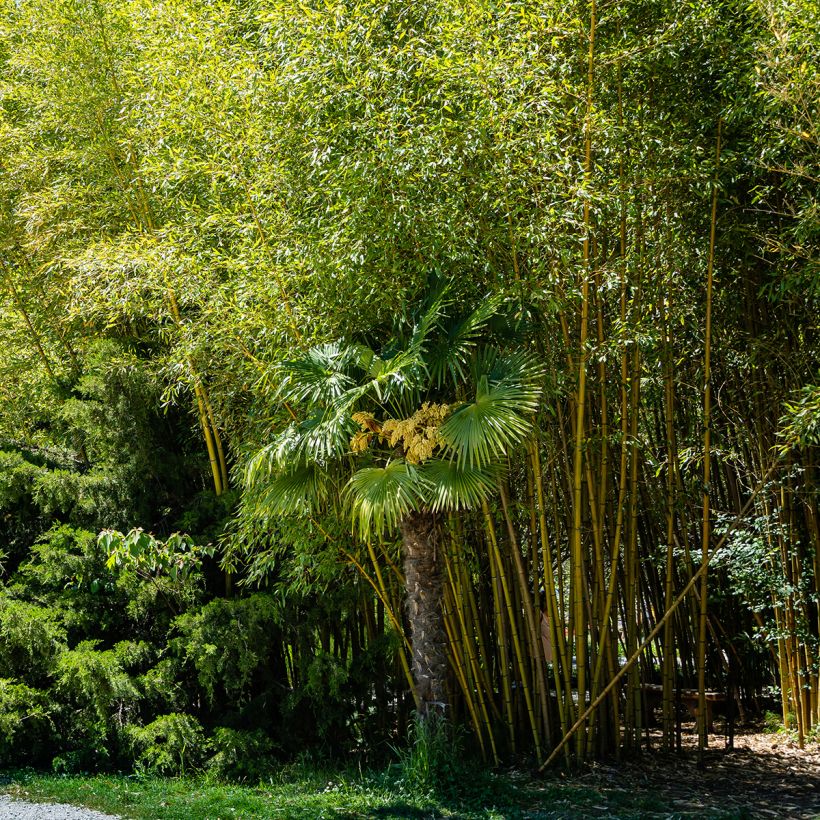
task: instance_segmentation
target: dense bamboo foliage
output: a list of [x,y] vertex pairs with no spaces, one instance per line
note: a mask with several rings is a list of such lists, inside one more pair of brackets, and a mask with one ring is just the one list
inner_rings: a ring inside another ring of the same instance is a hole
[[[464,724],[478,753],[495,764],[517,754],[570,761],[641,749],[658,698],[663,745],[674,747],[684,692],[695,692],[699,746],[708,746],[712,701],[726,699],[742,721],[775,706],[803,743],[820,725],[820,272],[817,255],[819,23],[813,3],[794,0],[715,2],[361,2],[6,0],[0,18],[0,544],[3,553],[0,634],[20,651],[0,669],[0,735],[10,749],[25,719],[56,735],[30,751],[33,760],[57,744],[65,761],[116,741],[117,756],[163,767],[162,738],[189,740],[239,730],[275,738],[301,724],[292,741],[363,749],[402,731],[414,707]],[[90,734],[52,704],[72,664],[108,670],[74,696],[96,728]],[[45,631],[35,652],[12,627],[23,615]],[[95,551],[86,535],[57,538],[59,524],[105,533]],[[96,627],[77,607],[123,608]],[[80,596],[54,607],[58,578]],[[244,650],[232,645],[231,622],[242,623]],[[75,563],[58,572],[60,549]]]

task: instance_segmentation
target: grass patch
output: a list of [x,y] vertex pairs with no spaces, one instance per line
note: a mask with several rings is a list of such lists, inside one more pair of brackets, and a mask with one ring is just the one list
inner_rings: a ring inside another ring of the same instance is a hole
[[[262,820],[307,820],[311,818],[403,818],[423,820],[430,818],[459,818],[465,820],[546,820],[550,818],[604,817],[631,820],[652,817],[695,817],[675,810],[658,794],[599,791],[569,779],[535,780],[519,773],[495,774],[476,770],[466,781],[422,794],[414,787],[409,789],[398,766],[373,774],[318,769],[310,766],[287,766],[266,782],[255,787],[214,783],[198,778],[170,778],[111,775],[81,776],[41,774],[29,771],[8,773],[0,781],[0,791],[21,799],[82,805],[133,820],[227,820],[235,818]],[[739,816],[717,811],[696,816],[728,819]]]

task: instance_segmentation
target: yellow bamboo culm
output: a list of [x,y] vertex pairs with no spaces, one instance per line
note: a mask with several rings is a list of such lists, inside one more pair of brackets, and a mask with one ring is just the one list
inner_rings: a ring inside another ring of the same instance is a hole
[[451,560],[450,556],[445,556],[445,564],[450,587],[453,591],[456,613],[458,617],[462,638],[462,642],[466,649],[469,663],[469,674],[465,675],[467,681],[472,680],[475,688],[476,698],[481,715],[481,726],[489,738],[494,765],[499,765],[499,758],[492,726],[487,708],[485,691],[477,657],[472,632],[468,627],[468,620],[465,613],[467,608],[464,603],[463,586],[456,580],[461,578],[460,573],[454,572],[452,564],[455,559],[455,554]]
[[498,674],[500,678],[505,720],[510,746],[510,752],[515,755],[517,746],[516,741],[516,730],[512,697],[511,673],[509,659],[505,625],[503,615],[503,598],[495,558],[490,554],[490,570],[493,601],[493,613],[498,651]]
[[0,259],[3,268],[4,278],[15,305],[18,311],[22,317],[30,334],[31,340],[47,372],[53,383],[57,384],[57,377],[48,356],[45,351],[39,333],[38,333],[15,284],[9,266],[5,260]]
[[572,712],[570,703],[565,698],[570,699],[570,668],[568,651],[563,628],[563,614],[559,607],[553,570],[553,558],[547,531],[544,495],[538,441],[533,441],[530,446],[531,469],[533,474],[535,497],[537,507],[542,554],[542,558],[549,633],[554,648],[553,675],[562,733],[566,733],[569,729]]
[[465,702],[481,752],[482,759],[486,761],[486,751],[481,722],[474,702],[472,688],[468,682],[467,668],[464,660],[462,634],[457,630],[453,613],[455,607],[452,587],[448,584],[444,588],[443,603],[444,626],[447,637],[450,661]]
[[708,577],[705,567],[709,551],[709,542],[711,534],[710,515],[711,442],[711,336],[713,280],[716,230],[717,200],[717,176],[720,163],[722,119],[718,123],[716,146],[715,173],[712,189],[709,253],[707,267],[705,344],[704,349],[704,415],[703,474],[702,559],[703,571],[700,584],[700,602],[697,656],[698,684],[698,714],[697,718],[698,732],[699,763],[703,766],[704,752],[708,742],[705,685]]
[[[343,554],[359,573],[372,587],[381,601],[390,621],[402,642],[398,649],[399,660],[404,674],[414,699],[417,711],[421,708],[421,702],[418,695],[408,660],[407,654],[410,650],[409,642],[391,606],[387,590],[383,583],[380,570],[376,569],[377,581],[373,580],[356,558],[347,551],[342,550]],[[375,559],[375,553],[371,553],[371,561]],[[372,552],[372,545],[368,544],[368,548]]]
[[505,521],[507,525],[511,551],[518,581],[520,596],[524,611],[530,643],[531,666],[535,683],[538,693],[543,725],[545,727],[548,745],[552,744],[548,699],[548,687],[546,681],[546,660],[540,634],[539,625],[536,620],[525,570],[519,549],[510,512],[510,506],[505,485],[501,483],[500,494]]
[[491,663],[491,656],[488,651],[478,607],[470,575],[462,554],[460,542],[456,541],[456,549],[454,553],[454,559],[457,563],[454,569],[459,578],[460,589],[466,593],[467,605],[465,609],[465,616],[471,625],[471,638],[474,633],[478,646],[474,673],[487,695],[486,701],[495,721],[501,724],[502,720],[501,712],[495,702],[494,691],[487,666]]
[[523,690],[530,725],[537,754],[540,758],[541,741],[534,710],[531,689],[526,672],[526,667],[512,602],[512,598],[508,581],[499,549],[494,526],[487,502],[483,499],[482,506],[490,546],[491,560],[494,559],[506,606],[513,646],[519,673],[520,683]]
[[666,622],[674,613],[682,602],[686,600],[703,573],[707,570],[709,562],[713,556],[717,554],[734,532],[754,503],[779,464],[776,460],[766,472],[742,508],[711,551],[707,555],[707,560],[694,572],[685,586],[643,641],[604,689],[592,702],[554,748],[549,756],[539,767],[539,771],[543,771],[566,746],[574,734],[584,723],[589,716],[612,690],[641,656],[646,647],[650,645],[663,628]]
[[[224,449],[208,394],[192,358],[186,355],[186,360],[194,386],[198,417],[205,442],[212,473],[215,495],[221,496],[229,487],[229,477]],[[150,235],[156,232],[151,203],[141,179],[136,161],[137,154],[131,145],[126,152],[127,162],[131,170],[130,178],[126,178],[112,146],[106,142],[104,152],[114,171],[117,183],[128,204],[130,214],[138,231]],[[181,313],[175,292],[165,272],[164,283],[172,320],[178,329],[183,326]],[[104,52],[109,62],[109,72],[116,94],[120,94],[114,63],[108,44],[104,25],[101,19],[99,23]],[[232,584],[230,573],[226,573],[226,590],[229,595]],[[98,114],[102,133],[106,130]]]
[[[587,608],[582,531],[582,490],[585,437],[586,371],[588,357],[587,344],[589,313],[589,293],[591,225],[589,195],[584,197],[583,212],[584,235],[583,240],[583,263],[581,289],[581,310],[578,373],[573,464],[572,500],[573,514],[570,551],[572,618],[574,626],[574,640],[577,674],[578,712],[583,711],[586,697],[587,635]],[[592,179],[592,122],[596,18],[596,1],[591,0],[588,42],[588,72],[586,92],[586,110],[584,122],[584,184],[589,187]],[[585,756],[586,744],[586,733],[580,730],[576,735],[575,753],[579,760]]]
[[[674,419],[675,400],[673,375],[669,349],[670,345],[668,317],[669,301],[664,299],[664,387],[665,429],[667,452],[666,495],[666,561],[664,585],[664,612],[669,609],[674,595],[674,536],[676,517],[676,476],[677,456],[675,442]],[[674,709],[673,692],[676,674],[675,646],[672,620],[668,619],[664,628],[662,647],[662,688],[663,738],[666,749],[672,751],[674,744]]]

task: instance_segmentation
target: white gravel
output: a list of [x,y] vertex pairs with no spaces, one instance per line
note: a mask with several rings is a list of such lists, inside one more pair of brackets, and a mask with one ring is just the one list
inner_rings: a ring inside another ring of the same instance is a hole
[[119,820],[115,816],[105,814],[89,809],[63,804],[32,803],[18,800],[5,795],[0,795],[0,820]]

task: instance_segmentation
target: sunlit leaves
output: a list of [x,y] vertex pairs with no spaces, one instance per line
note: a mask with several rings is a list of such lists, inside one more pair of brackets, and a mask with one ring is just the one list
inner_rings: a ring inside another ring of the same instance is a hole
[[282,516],[295,516],[308,515],[322,506],[327,499],[328,491],[328,480],[320,465],[314,462],[309,464],[297,464],[266,479],[262,479],[255,476],[254,483],[249,484],[245,502],[246,508],[256,518],[265,520]]
[[793,399],[785,404],[785,412],[780,421],[780,427],[779,434],[782,441],[781,449],[787,450],[793,447],[804,447],[820,444],[820,385],[805,385]]
[[355,472],[345,490],[350,502],[355,529],[366,539],[372,534],[377,536],[395,530],[404,516],[424,504],[425,482],[419,471],[402,459],[394,459],[382,467],[366,467]]
[[420,469],[426,482],[428,503],[432,511],[455,511],[476,508],[497,489],[497,468],[478,467],[441,458],[428,460]]
[[541,390],[540,383],[541,370],[536,359],[522,351],[505,358],[493,358],[491,372],[479,375],[475,400],[458,406],[440,428],[440,435],[446,444],[450,455],[462,464],[472,467],[484,467],[500,459],[525,437],[531,429],[531,417],[537,408]]
[[331,343],[310,348],[302,357],[285,362],[281,369],[285,375],[281,384],[280,391],[283,397],[294,402],[325,405],[334,401],[353,385],[353,379],[345,372],[359,351],[355,348],[337,343]]

